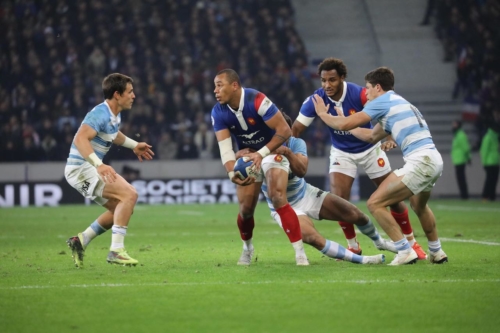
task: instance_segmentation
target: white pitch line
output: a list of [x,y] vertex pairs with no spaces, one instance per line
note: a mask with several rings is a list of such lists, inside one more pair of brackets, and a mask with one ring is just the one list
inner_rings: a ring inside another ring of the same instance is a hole
[[479,241],[468,239],[470,240],[465,239],[447,238],[440,238],[440,240],[451,242],[470,243],[485,245],[500,246],[500,243],[494,242],[483,241]]
[[0,287],[0,289],[7,290],[34,289],[51,289],[74,288],[107,288],[130,287],[144,287],[167,286],[199,286],[222,285],[254,285],[277,284],[334,284],[341,283],[362,284],[385,283],[468,283],[495,283],[500,282],[500,279],[454,279],[438,280],[434,279],[424,280],[383,280],[377,279],[375,280],[325,280],[285,281],[269,281],[247,282],[243,281],[225,282],[177,282],[171,283],[167,282],[163,283],[126,284],[108,284],[104,283],[100,284],[61,285],[28,285],[12,287]]
[[471,212],[475,211],[492,212],[500,212],[500,208],[492,207],[478,207],[456,206],[440,205],[436,205],[435,208],[440,210],[455,211],[467,211]]

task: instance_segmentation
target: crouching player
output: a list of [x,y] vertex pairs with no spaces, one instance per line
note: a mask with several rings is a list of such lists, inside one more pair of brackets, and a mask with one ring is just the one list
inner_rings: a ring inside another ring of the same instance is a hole
[[67,243],[71,250],[75,264],[78,268],[83,267],[83,260],[85,249],[92,239],[110,229],[112,230],[112,240],[110,250],[107,257],[109,263],[124,265],[136,265],[139,261],[130,257],[124,247],[124,240],[127,231],[127,227],[138,197],[136,190],[109,165],[103,164],[102,160],[113,143],[133,150],[140,161],[144,159],[151,160],[154,154],[147,143],[143,142],[139,143],[127,137],[119,131],[121,118],[120,113],[131,108],[135,97],[131,77],[116,73],[108,76],[104,79],[102,85],[105,101],[92,109],[85,117],[73,141],[65,169],[65,175],[67,182],[85,197],[93,200],[108,210],[94,221],[87,229],[75,236],[68,239]]
[[[283,146],[272,152],[276,154],[274,159],[264,160],[261,166],[264,175],[269,168],[280,168],[289,173],[289,177],[286,195],[289,203],[298,216],[303,242],[312,246],[329,257],[362,264],[379,264],[385,262],[385,256],[381,254],[373,256],[364,256],[353,253],[339,244],[324,237],[316,230],[311,219],[321,220],[323,219],[335,221],[341,220],[356,225],[361,232],[370,238],[379,250],[388,250],[392,252],[397,252],[392,242],[382,239],[369,217],[352,204],[344,199],[331,193],[319,189],[309,184],[302,178],[306,173],[308,165],[308,160],[305,142],[301,138],[290,137]],[[275,210],[267,193],[267,186],[265,178],[262,191],[268,203],[273,219],[282,227],[280,216]],[[236,158],[241,157],[249,153],[249,148],[238,151]],[[291,127],[292,123],[290,118],[283,112],[284,118]]]

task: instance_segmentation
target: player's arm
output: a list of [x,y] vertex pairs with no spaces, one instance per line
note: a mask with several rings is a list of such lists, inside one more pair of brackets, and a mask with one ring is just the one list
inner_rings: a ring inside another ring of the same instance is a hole
[[[361,140],[374,144],[378,142],[389,135],[382,127],[378,122],[374,127],[373,129],[361,128],[357,128],[350,130],[351,134]],[[353,116],[350,116],[346,118],[349,118]]]
[[388,135],[386,138],[386,139],[381,145],[381,149],[384,151],[388,151],[392,149],[397,147],[397,144],[393,138],[392,135]]
[[92,165],[94,166],[105,183],[116,181],[116,173],[112,167],[103,163],[101,159],[96,155],[91,145],[90,141],[97,136],[97,131],[90,126],[86,124],[82,124],[76,134],[74,139],[74,143],[77,149],[82,156],[86,160]]
[[280,154],[284,156],[288,159],[290,164],[290,168],[294,175],[299,176],[297,177],[303,178],[307,172],[308,164],[308,157],[300,153],[295,153],[288,147],[284,146],[280,146],[274,153]]
[[234,168],[236,157],[232,145],[231,137],[229,129],[222,129],[214,133],[215,134],[218,142],[220,153],[222,163],[231,181],[239,185],[245,186],[251,184],[256,180],[252,177],[248,177],[244,180],[242,180],[235,175]]
[[317,115],[319,116],[326,125],[337,130],[348,131],[365,124],[371,121],[370,116],[364,112],[359,112],[347,117],[332,116],[331,114],[328,114],[329,106],[331,105],[325,105],[324,101],[319,95],[315,94],[313,97],[313,101]]
[[297,119],[296,119],[293,124],[292,127],[292,135],[297,138],[304,132],[307,127],[303,124]]
[[151,146],[144,142],[138,142],[130,138],[125,135],[120,131],[118,131],[117,135],[113,143],[130,149],[137,155],[138,159],[142,162],[142,158],[149,160],[153,158],[154,154],[152,150],[151,151]]

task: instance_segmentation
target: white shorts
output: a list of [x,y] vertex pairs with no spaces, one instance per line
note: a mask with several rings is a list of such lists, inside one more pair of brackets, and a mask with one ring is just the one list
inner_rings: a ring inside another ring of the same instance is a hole
[[64,174],[68,183],[86,198],[90,199],[100,205],[103,205],[109,200],[102,197],[102,195],[105,185],[98,174],[96,168],[86,161],[82,166],[66,166]]
[[[303,198],[291,206],[297,215],[305,215],[309,217],[314,219],[319,220],[319,214],[325,198],[328,194],[330,193],[319,189],[309,184],[306,184],[306,191]],[[278,213],[272,210],[271,214],[272,218],[282,227],[280,217]]]
[[357,169],[358,165],[363,168],[371,180],[385,175],[391,172],[390,162],[385,153],[380,147],[381,145],[379,141],[373,148],[359,153],[348,153],[335,148],[332,145],[330,153],[330,164],[329,173],[338,172],[354,178],[356,177]]
[[404,157],[405,165],[401,168],[394,171],[397,177],[403,176],[402,181],[412,192],[414,194],[418,194],[422,192],[427,192],[431,191],[435,183],[442,173],[443,167],[443,161],[441,155],[436,149],[423,149]]
[[291,172],[289,160],[284,156],[280,154],[272,154],[267,156],[262,160],[260,177],[255,181],[258,182],[262,182],[268,170],[275,168],[281,169],[289,173]]

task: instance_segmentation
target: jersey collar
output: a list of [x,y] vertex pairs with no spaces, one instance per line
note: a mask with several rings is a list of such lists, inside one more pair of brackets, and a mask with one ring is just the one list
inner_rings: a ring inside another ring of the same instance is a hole
[[110,106],[109,105],[105,99],[104,103],[106,106],[109,112],[111,121],[113,125],[118,123],[119,122],[118,120],[118,116],[115,116],[111,110]]
[[344,100],[347,92],[347,84],[345,80],[343,83],[343,93],[339,101],[336,101],[329,97],[327,98],[331,101],[334,102],[337,106],[342,103],[343,103]]
[[241,96],[238,110],[233,110],[230,106],[228,103],[227,105],[230,111],[234,113],[243,111],[244,105],[245,91],[242,86],[241,89]]

